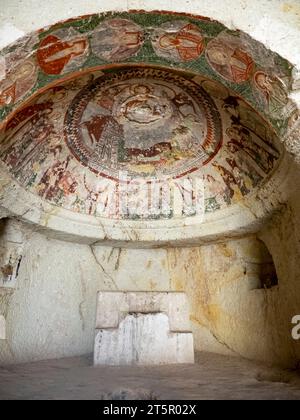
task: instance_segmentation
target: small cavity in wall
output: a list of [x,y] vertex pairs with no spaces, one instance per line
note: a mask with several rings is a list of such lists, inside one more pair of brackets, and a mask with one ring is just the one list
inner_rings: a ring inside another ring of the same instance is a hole
[[0,340],[5,340],[6,338],[6,321],[3,315],[0,315]]
[[22,230],[18,222],[8,219],[2,219],[0,223],[0,287],[11,288],[15,288],[16,282],[18,277],[19,271],[23,256],[23,249],[24,243]]
[[247,274],[250,281],[251,279],[252,289],[269,289],[273,287],[278,285],[278,278],[274,262],[272,256],[266,246],[262,241],[258,240],[258,256],[255,261],[247,262],[244,270],[244,274]]

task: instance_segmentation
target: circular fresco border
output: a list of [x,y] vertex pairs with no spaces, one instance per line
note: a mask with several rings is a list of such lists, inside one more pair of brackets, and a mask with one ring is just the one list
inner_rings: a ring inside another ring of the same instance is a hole
[[[135,90],[139,87],[146,88],[145,83],[150,80],[150,86],[156,83],[161,87],[165,81],[159,97],[148,94],[135,95],[131,93],[130,100],[132,104],[140,103],[145,106],[154,101],[152,112],[154,112],[161,117],[162,124],[166,125],[168,120],[174,119],[175,110],[177,111],[176,128],[172,121],[170,131],[165,134],[167,142],[162,142],[164,127],[160,124],[142,124],[127,124],[127,130],[132,138],[136,132],[138,140],[135,148],[127,149],[133,154],[142,154],[143,150],[139,148],[144,130],[146,135],[151,129],[151,136],[155,137],[155,131],[158,143],[152,146],[152,154],[161,153],[160,147],[168,147],[170,139],[176,129],[180,131],[181,137],[187,130],[187,117],[191,125],[194,119],[195,132],[191,135],[195,138],[200,136],[199,122],[195,119],[205,119],[206,124],[204,137],[202,143],[197,145],[191,143],[191,138],[186,147],[186,153],[190,152],[192,148],[199,147],[198,157],[192,159],[187,165],[186,161],[177,165],[176,172],[163,170],[163,177],[179,178],[195,171],[207,164],[213,159],[221,147],[222,143],[222,127],[219,113],[211,97],[198,85],[180,75],[164,69],[142,67],[128,68],[118,68],[116,72],[101,76],[78,93],[71,103],[65,118],[65,139],[70,150],[77,160],[99,175],[118,181],[118,172],[123,170],[122,165],[117,169],[117,161],[120,154],[120,138],[125,135],[121,130],[126,125],[123,120],[123,126],[116,121],[116,115],[112,115],[112,106],[104,104],[105,108],[98,106],[94,117],[90,115],[84,126],[88,126],[91,142],[101,144],[101,150],[98,154],[103,154],[103,143],[109,141],[111,146],[115,137],[117,143],[115,157],[116,162],[112,161],[113,157],[110,152],[109,161],[110,165],[107,169],[99,164],[102,158],[94,159],[96,152],[86,145],[83,139],[82,121],[84,112],[90,100],[102,91],[105,96],[105,101],[108,102],[108,90],[112,90],[119,83],[124,98],[124,88],[131,79],[136,81]],[[179,110],[185,106],[186,113],[196,111],[195,107],[201,108],[201,115],[185,115]],[[112,126],[109,131],[109,139],[99,141],[104,130],[104,126]],[[162,109],[166,107],[171,103],[170,118],[165,118]],[[145,149],[149,158],[149,137],[145,143]],[[116,102],[116,90],[112,94],[111,103]],[[140,176],[137,172],[129,172],[129,177]],[[171,91],[172,98],[167,98],[167,90]],[[165,168],[166,162],[162,161],[159,166]],[[163,99],[163,106],[159,108],[159,102]],[[127,85],[128,95],[130,95],[130,86]],[[124,109],[121,113],[124,121]],[[178,92],[173,90],[176,85]],[[158,172],[156,164],[156,177]],[[101,112],[105,114],[99,116]]]

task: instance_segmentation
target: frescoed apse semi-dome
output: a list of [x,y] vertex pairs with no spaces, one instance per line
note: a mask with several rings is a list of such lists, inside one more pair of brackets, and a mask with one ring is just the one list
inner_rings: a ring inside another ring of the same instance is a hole
[[[67,21],[28,37],[4,52],[5,70],[0,86],[0,108],[2,119],[0,158],[2,167],[29,193],[50,204],[80,214],[112,219],[148,219],[154,215],[121,212],[123,188],[131,182],[131,199],[136,207],[152,198],[148,190],[139,191],[137,185],[142,180],[146,186],[167,182],[180,185],[178,190],[184,195],[183,179],[201,180],[203,187],[204,213],[213,213],[239,203],[256,192],[270,177],[280,163],[282,150],[278,137],[286,130],[292,120],[294,109],[288,97],[288,91],[291,68],[288,64],[241,33],[228,31],[220,24],[206,19],[162,13],[131,12],[108,16],[96,15]],[[154,218],[175,218],[172,206],[169,211],[156,214]],[[158,205],[163,206],[165,192],[161,191]],[[192,212],[179,217],[194,216]]]
[[[130,180],[141,179],[159,181],[171,179],[175,181],[192,175],[203,179],[205,187],[206,211],[213,211],[237,202],[258,187],[276,166],[280,153],[274,132],[254,110],[242,100],[212,81],[156,68],[134,66],[114,69],[107,72],[93,72],[56,86],[39,95],[9,121],[1,137],[2,148],[0,157],[11,173],[25,188],[54,204],[74,211],[103,216],[108,203],[108,191],[119,186],[125,173]],[[211,96],[217,92],[219,96]]]

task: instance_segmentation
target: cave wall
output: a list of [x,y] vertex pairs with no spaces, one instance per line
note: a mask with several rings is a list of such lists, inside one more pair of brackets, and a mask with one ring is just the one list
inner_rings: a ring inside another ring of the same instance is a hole
[[[284,214],[275,223],[270,225],[260,235],[267,245],[274,259],[280,284],[267,288],[261,286],[257,267],[269,262],[269,255],[263,243],[254,236],[220,243],[188,248],[134,249],[89,246],[50,239],[41,234],[22,227],[23,240],[22,261],[18,270],[18,276],[13,287],[4,284],[0,289],[0,315],[4,316],[6,323],[6,340],[0,340],[0,363],[5,364],[91,353],[93,346],[97,290],[185,291],[189,300],[191,325],[194,334],[195,350],[237,355],[270,363],[294,366],[300,356],[299,344],[291,338],[291,318],[299,312],[300,303],[297,280],[298,272],[297,264],[299,249],[292,255],[290,251],[297,241],[297,233],[291,221],[291,209],[287,207]],[[290,257],[287,261],[285,256],[289,251]]]

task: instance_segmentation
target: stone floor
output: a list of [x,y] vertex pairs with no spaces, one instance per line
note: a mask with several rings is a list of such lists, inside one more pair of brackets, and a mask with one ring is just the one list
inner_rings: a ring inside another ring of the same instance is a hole
[[28,364],[0,367],[0,400],[15,399],[94,399],[186,399],[300,399],[300,378],[293,372],[270,369],[258,364],[241,359],[206,353],[197,354],[197,363],[193,365],[181,365],[149,367],[92,367],[90,357],[79,357],[37,362]]

